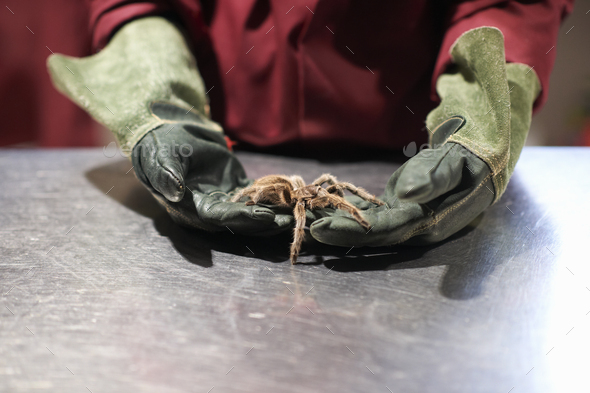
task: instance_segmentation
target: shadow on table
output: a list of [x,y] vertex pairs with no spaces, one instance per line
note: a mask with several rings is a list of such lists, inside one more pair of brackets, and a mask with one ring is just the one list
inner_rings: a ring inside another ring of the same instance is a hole
[[447,266],[442,278],[439,289],[442,295],[451,299],[464,300],[479,296],[487,278],[500,266],[517,259],[519,255],[533,250],[537,245],[527,230],[522,219],[524,212],[515,215],[509,207],[519,206],[525,210],[528,222],[538,222],[542,217],[542,212],[530,196],[517,172],[513,177],[500,201],[487,209],[465,228],[441,242],[430,246],[405,246],[353,249],[347,254],[324,260],[325,267],[335,271],[348,272],[376,270],[393,270],[426,268],[434,266]]
[[[501,202],[489,208],[468,226],[454,235],[435,245],[422,247],[406,246],[346,249],[322,244],[308,236],[300,260],[307,264],[324,264],[328,269],[340,272],[352,272],[378,270],[418,269],[444,265],[447,269],[441,281],[440,291],[443,296],[458,300],[476,297],[480,294],[485,280],[498,266],[523,252],[524,248],[506,247],[506,238],[511,239],[510,231],[516,227],[518,218],[503,207],[518,198],[526,198],[526,192],[517,179],[513,179]],[[291,232],[271,237],[272,241],[266,238],[240,236],[225,232],[209,233],[188,229],[175,224],[129,169],[129,161],[120,160],[88,171],[85,176],[92,184],[105,193],[114,186],[119,191],[106,194],[129,209],[153,220],[155,228],[161,235],[169,238],[174,248],[188,261],[203,267],[212,267],[212,250],[237,256],[251,257],[277,263],[288,263]]]
[[210,233],[194,230],[177,225],[143,185],[138,180],[130,169],[130,163],[124,159],[115,162],[94,168],[86,172],[86,178],[97,188],[122,205],[139,214],[153,220],[155,229],[161,235],[169,238],[173,246],[183,258],[192,263],[204,267],[212,267],[212,250],[238,256],[253,257],[272,262],[283,262],[289,260],[288,247],[290,239],[290,232],[274,237],[272,242],[267,238],[249,237],[234,235],[228,232]]

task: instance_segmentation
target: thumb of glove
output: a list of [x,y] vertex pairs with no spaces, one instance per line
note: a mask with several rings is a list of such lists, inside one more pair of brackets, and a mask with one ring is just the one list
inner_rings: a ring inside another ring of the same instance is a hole
[[145,136],[136,147],[132,159],[136,172],[141,181],[150,186],[161,194],[167,199],[172,202],[178,202],[183,199],[186,187],[184,177],[188,169],[188,158],[183,157],[173,146],[160,141],[157,134],[152,131]]

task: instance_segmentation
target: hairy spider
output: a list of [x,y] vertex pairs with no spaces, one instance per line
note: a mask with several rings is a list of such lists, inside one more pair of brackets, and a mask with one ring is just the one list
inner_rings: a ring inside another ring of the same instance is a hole
[[[345,189],[364,199],[378,205],[385,204],[363,189],[347,182],[340,182],[333,176],[329,174],[323,174],[308,186],[300,176],[270,175],[258,179],[250,186],[241,190],[231,199],[234,203],[245,197],[251,198],[245,205],[253,205],[259,203],[264,203],[293,208],[295,221],[294,238],[290,250],[290,257],[292,264],[296,264],[299,253],[304,237],[304,229],[306,221],[305,209],[313,210],[330,207],[347,211],[358,223],[368,230],[370,226],[361,213],[359,209],[343,198]],[[329,183],[327,188],[321,187],[325,183]]]

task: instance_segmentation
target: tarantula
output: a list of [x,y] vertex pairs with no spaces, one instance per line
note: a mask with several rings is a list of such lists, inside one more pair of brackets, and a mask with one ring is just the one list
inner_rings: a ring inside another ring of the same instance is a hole
[[[370,226],[361,213],[359,209],[343,198],[345,189],[364,199],[378,205],[385,204],[363,189],[347,182],[340,182],[333,176],[329,174],[323,174],[308,186],[300,176],[270,175],[258,179],[250,186],[243,189],[231,198],[234,203],[245,197],[251,198],[245,205],[253,205],[259,203],[266,203],[278,206],[294,208],[294,216],[296,223],[294,230],[294,239],[290,248],[290,258],[292,264],[296,264],[299,253],[304,237],[304,229],[306,221],[305,209],[318,209],[329,207],[345,210],[361,225],[369,231]],[[325,183],[330,185],[326,188],[321,187]]]

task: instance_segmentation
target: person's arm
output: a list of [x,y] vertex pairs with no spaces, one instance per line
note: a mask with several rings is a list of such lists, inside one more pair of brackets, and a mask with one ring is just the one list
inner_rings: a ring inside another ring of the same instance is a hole
[[464,227],[501,196],[513,171],[530,126],[533,104],[540,91],[540,83],[534,70],[528,65],[514,63],[506,64],[504,50],[504,37],[497,28],[481,27],[466,32],[457,39],[449,52],[454,66],[438,78],[437,91],[441,99],[440,105],[429,114],[427,120],[432,148],[424,150],[410,159],[392,175],[381,198],[388,205],[366,210],[364,215],[373,227],[368,233],[353,220],[337,215],[315,221],[310,228],[313,237],[324,243],[343,246],[383,246],[401,243],[416,244],[429,244],[443,240]]
[[413,244],[429,244],[445,239],[464,227],[504,193],[525,141],[533,110],[540,108],[546,98],[549,75],[554,61],[557,32],[561,21],[572,8],[573,0],[517,1],[475,0],[455,3],[451,6],[445,34],[433,77],[433,99],[441,102],[427,117],[431,149],[424,150],[410,159],[391,176],[382,198],[388,206],[368,209],[364,213],[373,228],[368,233],[353,221],[338,214],[315,221],[310,228],[312,235],[321,242],[344,246],[368,245],[379,246],[402,243]]
[[51,55],[48,60],[48,69],[57,88],[113,132],[123,150],[130,154],[137,176],[178,223],[209,231],[231,231],[252,234],[263,234],[279,232],[290,228],[292,216],[274,213],[271,209],[230,202],[230,196],[236,189],[250,184],[240,163],[228,149],[220,126],[209,119],[204,84],[199,73],[196,62],[181,33],[173,23],[162,17],[148,17],[130,21],[119,29],[105,48],[95,55],[80,59],[59,55]]
[[195,0],[85,0],[89,11],[89,29],[91,33],[93,51],[98,52],[104,48],[120,27],[133,20],[150,16],[174,16],[185,28],[195,42],[203,39],[207,33],[207,27],[203,18],[200,2]]

